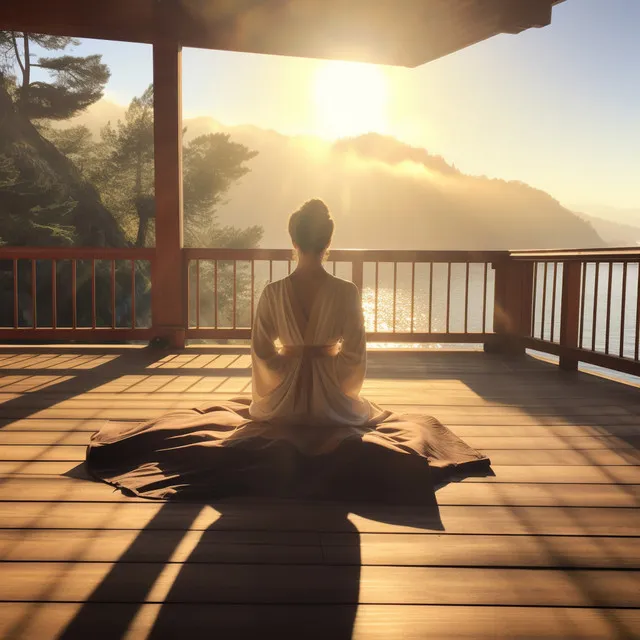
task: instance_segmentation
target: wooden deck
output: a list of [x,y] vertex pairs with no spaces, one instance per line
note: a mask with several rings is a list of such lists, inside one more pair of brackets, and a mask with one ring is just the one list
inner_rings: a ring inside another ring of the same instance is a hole
[[190,407],[212,397],[224,399],[249,392],[248,356],[240,349],[191,349],[176,355],[140,348],[106,347],[82,348],[71,346],[0,349],[0,638],[351,638],[603,638],[640,637],[640,394],[638,388],[582,374],[569,374],[529,357],[509,361],[481,353],[372,353],[365,394],[393,410],[432,413],[473,446],[491,456],[495,477],[469,479],[438,490],[439,519],[419,509],[237,502],[206,505],[158,503],[122,497],[107,486],[87,480],[81,467],[89,435],[105,418],[145,419],[178,407]]

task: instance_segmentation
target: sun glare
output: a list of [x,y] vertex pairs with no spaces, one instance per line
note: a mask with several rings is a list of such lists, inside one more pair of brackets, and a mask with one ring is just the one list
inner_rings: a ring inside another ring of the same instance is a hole
[[388,81],[383,68],[372,65],[335,61],[331,61],[322,64],[318,69],[314,85],[318,128],[321,135],[331,139],[373,132],[385,133],[387,128]]

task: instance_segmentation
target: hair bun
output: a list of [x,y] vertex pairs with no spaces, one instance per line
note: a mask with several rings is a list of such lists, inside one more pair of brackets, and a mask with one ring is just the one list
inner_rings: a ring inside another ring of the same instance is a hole
[[325,221],[331,219],[328,207],[321,199],[312,199],[303,204],[297,213],[303,216],[307,216],[311,219]]
[[321,253],[326,250],[330,243],[334,229],[334,222],[326,205],[321,199],[311,199],[303,204],[299,210],[292,214],[289,220],[289,233],[294,244],[303,252]]

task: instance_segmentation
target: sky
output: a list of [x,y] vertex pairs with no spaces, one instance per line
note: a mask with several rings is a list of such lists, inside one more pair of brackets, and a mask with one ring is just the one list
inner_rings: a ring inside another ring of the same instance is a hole
[[[187,49],[183,53],[183,117],[210,116],[227,125],[251,124],[290,135],[301,134],[331,138],[376,130],[440,155],[465,173],[521,181],[545,190],[571,208],[640,224],[640,40],[637,36],[640,21],[640,0],[568,0],[554,8],[552,26],[530,30],[518,35],[501,35],[415,69],[338,64],[306,59]],[[78,54],[101,53],[113,73],[106,90],[106,99],[125,105],[152,82],[151,46],[84,39],[74,52]]]

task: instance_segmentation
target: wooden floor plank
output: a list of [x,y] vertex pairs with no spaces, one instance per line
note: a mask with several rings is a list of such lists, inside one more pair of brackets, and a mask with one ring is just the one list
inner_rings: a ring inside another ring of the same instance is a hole
[[[510,466],[525,465],[640,465],[640,451],[632,449],[611,450],[597,449],[571,450],[533,450],[482,449],[482,453],[488,456],[493,464]],[[86,455],[86,446],[78,445],[16,445],[0,447],[0,461],[29,461],[36,460],[82,462]]]
[[[237,396],[248,385],[248,381],[238,382],[237,389],[209,393],[199,401],[182,394],[177,395],[172,399],[161,399],[153,396],[143,399],[128,398],[125,393],[114,399],[108,399],[98,394],[67,399],[54,396],[48,399],[38,394],[18,394],[0,393],[0,418],[10,418],[27,410],[39,417],[64,418],[91,417],[94,412],[100,412],[100,417],[115,419],[124,417],[149,419],[173,410],[190,409],[207,402],[227,400]],[[370,399],[384,406],[388,405],[404,413],[423,413],[440,417],[452,413],[470,416],[518,416],[524,414],[532,416],[572,416],[578,418],[582,416],[622,416],[639,418],[640,404],[599,404],[592,406],[584,406],[579,402],[568,400],[562,403],[542,401],[536,403],[502,404],[494,400],[467,405],[458,400],[448,402],[443,397],[434,397],[432,402],[427,402],[419,390],[410,396],[404,391],[367,394]],[[249,395],[243,392],[242,397]]]
[[[492,412],[488,409],[485,413],[461,412],[459,407],[430,407],[424,411],[422,405],[412,411],[407,411],[409,405],[402,405],[404,411],[410,413],[422,413],[435,416],[446,425],[488,425],[492,426],[509,425],[535,425],[592,424],[597,426],[616,425],[638,425],[640,421],[639,416],[629,413],[607,414],[600,413],[585,415],[572,411],[560,412],[533,413],[521,410],[497,410]],[[0,405],[0,420],[12,420],[31,418],[46,420],[87,420],[128,420],[141,421],[153,419],[171,411],[186,407],[191,409],[191,403],[187,403],[183,406],[176,402],[159,408],[135,407],[130,408],[108,407],[75,407],[67,408],[56,406],[44,409],[40,409],[27,405],[20,407],[8,404]],[[237,396],[228,393],[209,397],[211,401],[227,401]],[[400,405],[381,402],[383,406],[396,411]]]
[[165,563],[131,563],[115,565],[111,563],[33,563],[11,562],[2,565],[3,579],[0,583],[0,601],[33,601],[56,602],[92,600],[103,602],[161,602],[300,604],[329,603],[464,605],[550,606],[571,607],[640,607],[639,572],[635,571],[474,568],[408,567],[301,565],[208,565],[206,571],[193,564],[171,565],[172,571],[164,571]]
[[[525,436],[512,436],[507,438],[500,436],[477,436],[471,435],[464,438],[469,446],[481,450],[517,449],[524,450],[566,450],[583,449],[587,450],[600,449],[612,450],[627,449],[640,449],[640,436],[577,436],[570,438],[552,435],[535,437]],[[90,439],[90,432],[0,430],[0,446],[31,445],[79,445],[86,446]]]
[[268,505],[252,504],[250,508],[220,503],[214,507],[185,504],[115,502],[111,503],[1,502],[0,507],[0,521],[4,528],[23,529],[27,528],[94,529],[207,529],[215,523],[215,528],[222,530],[349,531],[355,527],[360,532],[383,533],[408,533],[426,530],[443,530],[450,533],[489,534],[635,536],[640,529],[640,510],[631,508],[459,506],[440,506],[439,513],[441,521],[433,514],[413,507],[393,508],[350,506],[356,513],[348,514],[335,508],[318,505]]
[[[436,492],[438,505],[535,506],[598,507],[640,507],[640,485],[621,485],[542,484],[524,483],[501,484],[456,482],[448,484]],[[103,502],[148,502],[144,499],[127,497],[105,484],[67,478],[9,478],[0,482],[0,501],[49,501],[72,502],[98,501]]]
[[[563,466],[555,465],[547,466],[539,465],[519,466],[495,465],[491,466],[496,476],[466,478],[463,483],[511,483],[560,484],[564,483],[575,484],[603,484],[640,485],[640,466],[609,466],[583,465]],[[15,477],[46,477],[63,475],[73,471],[79,477],[88,479],[83,465],[73,462],[37,461],[0,461],[0,480],[6,480]]]
[[[14,401],[16,405],[43,408],[56,404],[62,407],[80,407],[92,404],[101,408],[113,402],[123,408],[144,405],[153,408],[164,408],[168,406],[192,407],[208,401],[212,393],[238,393],[243,395],[250,392],[251,377],[231,377],[221,378],[178,376],[167,382],[160,380],[148,380],[136,384],[135,389],[145,383],[147,389],[158,387],[158,391],[135,392],[129,389],[127,383],[120,388],[111,382],[111,391],[86,390],[86,387],[78,387],[78,392],[69,398],[69,384],[65,385],[56,390],[55,382],[65,382],[69,379],[50,376],[37,380],[26,379],[0,388],[0,403]],[[509,410],[527,410],[541,414],[569,411],[578,415],[600,412],[604,415],[624,415],[630,412],[638,413],[640,402],[624,396],[604,396],[585,393],[571,397],[561,393],[558,397],[542,397],[537,394],[519,397],[509,394],[487,397],[472,392],[452,394],[447,392],[425,390],[422,385],[403,384],[399,389],[393,389],[392,385],[386,383],[375,386],[365,385],[362,390],[363,394],[385,403],[392,402],[397,405],[408,405],[408,411],[415,411],[414,406],[425,407],[427,411],[437,408],[456,406],[462,411],[484,414],[498,409]]]
[[[506,439],[513,437],[521,437],[532,438],[554,436],[558,438],[569,439],[587,436],[602,437],[633,437],[640,438],[640,420],[635,424],[605,425],[570,424],[554,425],[533,424],[529,425],[481,425],[475,424],[457,425],[450,425],[451,429],[459,436],[463,438],[474,437],[490,437]],[[41,432],[92,433],[96,431],[104,421],[100,419],[96,420],[88,419],[36,419],[27,418],[14,420],[6,419],[0,421],[0,434],[17,431],[22,432]]]
[[54,562],[168,562],[251,564],[299,564],[428,566],[581,568],[640,569],[640,539],[617,537],[446,535],[435,533],[403,534],[354,534],[215,531],[197,532],[110,530],[32,530],[0,530],[0,558],[4,561]]
[[640,611],[625,609],[458,606],[413,606],[361,605],[357,607],[333,605],[224,605],[174,604],[154,605],[51,603],[0,603],[0,636],[10,639],[12,631],[20,631],[20,637],[41,640],[53,640],[62,637],[65,630],[79,637],[106,639],[121,637],[127,632],[130,640],[189,638],[193,640],[209,640],[215,637],[244,640],[256,638],[256,629],[275,637],[287,640],[301,637],[317,640],[352,638],[352,640],[387,640],[400,637],[404,640],[484,638],[528,640],[532,638],[598,640],[632,638],[640,625]]

